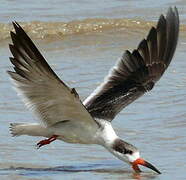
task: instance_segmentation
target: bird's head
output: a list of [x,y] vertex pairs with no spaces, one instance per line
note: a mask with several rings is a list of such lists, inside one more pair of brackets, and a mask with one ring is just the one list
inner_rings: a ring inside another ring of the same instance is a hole
[[140,172],[141,172],[140,168],[137,166],[141,165],[151,169],[159,174],[161,174],[162,173],[158,170],[151,164],[140,157],[140,154],[137,148],[130,144],[120,139],[116,139],[112,147],[112,153],[116,156],[121,160],[126,162],[131,165],[135,172],[139,173]]

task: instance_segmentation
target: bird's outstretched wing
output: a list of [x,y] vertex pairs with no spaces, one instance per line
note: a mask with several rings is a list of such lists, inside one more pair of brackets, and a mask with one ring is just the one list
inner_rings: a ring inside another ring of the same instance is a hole
[[105,79],[103,83],[99,86],[97,88],[83,103],[91,115],[95,118],[104,119],[110,121],[125,107],[141,96],[146,92],[151,90],[155,84],[160,78],[169,65],[171,61],[175,51],[177,43],[179,30],[179,18],[176,6],[174,9],[170,8],[169,9],[166,16],[161,15],[157,24],[156,28],[152,27],[146,39],[142,40],[139,44],[137,49],[135,49],[132,53],[126,50],[122,57],[117,63],[111,70],[109,74]]
[[96,123],[86,109],[82,104],[77,93],[74,88],[70,89],[65,83],[58,78],[58,77],[50,67],[32,41],[17,22],[12,23],[16,32],[11,32],[11,36],[13,44],[9,46],[13,57],[10,58],[11,63],[14,65],[14,71],[8,71],[15,84],[16,89],[17,89],[19,94],[23,96],[23,99],[26,105],[37,113],[45,125],[50,126],[63,121],[78,121],[84,124],[88,123],[90,126],[90,123],[93,127]]

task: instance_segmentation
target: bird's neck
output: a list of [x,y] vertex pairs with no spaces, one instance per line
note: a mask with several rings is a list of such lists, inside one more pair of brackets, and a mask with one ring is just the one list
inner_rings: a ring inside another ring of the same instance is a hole
[[[122,155],[119,153],[125,149],[125,145],[127,146],[128,143],[124,141],[121,139],[116,135],[115,138],[113,135],[112,137],[108,136],[107,135],[107,139],[104,140],[106,140],[104,144],[103,145],[107,150],[119,159],[126,162],[127,163],[129,163],[128,158],[123,155]],[[121,141],[122,143],[122,144],[120,143]]]
[[124,156],[121,156],[121,154],[117,152],[120,151],[120,147],[121,149],[122,150],[127,149],[128,146],[132,146],[132,145],[124,141],[116,135],[116,134],[110,122],[101,120],[103,121],[100,122],[102,129],[100,134],[99,132],[99,138],[97,139],[101,139],[100,144],[103,146],[110,152],[115,156],[121,160],[126,162],[129,163],[128,158]]
[[99,123],[101,126],[99,134],[99,138],[97,138],[101,140],[100,143],[102,145],[105,147],[109,147],[112,146],[112,145],[117,138],[118,140],[118,137],[115,132],[110,122],[102,120]]

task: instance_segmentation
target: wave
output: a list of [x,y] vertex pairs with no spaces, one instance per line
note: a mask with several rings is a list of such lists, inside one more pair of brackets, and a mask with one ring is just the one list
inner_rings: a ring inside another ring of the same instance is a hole
[[[156,24],[155,23],[155,22],[139,20],[129,19],[112,19],[97,18],[93,19],[87,19],[79,21],[64,22],[41,22],[37,21],[27,22],[21,22],[20,24],[24,29],[31,37],[36,39],[55,38],[55,39],[61,36],[75,35],[92,32],[103,32],[112,29],[116,29],[123,28],[129,31],[131,30],[138,29],[138,30],[143,29],[143,30],[148,29]],[[10,38],[10,34],[9,32],[13,30],[13,28],[12,24],[8,24],[0,23],[0,41],[5,40]],[[179,30],[186,31],[186,25],[181,25]]]

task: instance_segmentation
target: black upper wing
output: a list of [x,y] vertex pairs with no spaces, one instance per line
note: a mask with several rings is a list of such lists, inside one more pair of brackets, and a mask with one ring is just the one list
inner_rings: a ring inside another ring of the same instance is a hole
[[147,91],[150,91],[163,74],[169,65],[171,61],[175,51],[177,43],[179,30],[179,16],[176,7],[174,9],[170,8],[169,9],[166,16],[161,15],[157,24],[157,27],[152,27],[146,39],[142,40],[139,45],[137,49],[132,52],[126,51],[118,62],[111,70],[109,74],[105,80],[84,102],[85,106],[89,112],[94,118],[98,118],[103,119],[110,121],[126,106],[141,96]]

